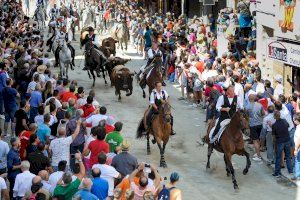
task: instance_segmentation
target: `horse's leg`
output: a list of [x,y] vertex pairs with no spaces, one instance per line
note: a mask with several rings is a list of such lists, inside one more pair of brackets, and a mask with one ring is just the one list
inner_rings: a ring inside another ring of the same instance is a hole
[[144,89],[142,89],[143,91],[143,98],[146,98],[146,95]]
[[101,71],[102,69],[102,74],[105,81],[105,85],[107,85],[107,81],[106,80],[104,67],[102,67]]
[[95,78],[96,78],[93,70],[90,70],[91,73],[93,78],[93,83],[92,87],[96,86],[95,85]]
[[228,166],[225,155],[224,153],[224,160],[227,174],[227,178],[228,177],[230,176],[230,169],[229,171]]
[[166,168],[167,167],[164,156],[164,151],[162,146],[161,145],[161,141],[159,140],[158,139],[157,144],[158,145],[160,152],[160,157],[161,155],[160,160],[160,167]]
[[246,158],[246,167],[243,171],[243,174],[246,175],[247,174],[249,169],[251,165],[251,162],[250,157],[248,152],[243,148],[242,153],[243,151],[243,154]]
[[151,154],[150,147],[150,135],[148,131],[147,132],[147,155],[150,155]]
[[225,153],[225,158],[229,169],[232,177],[232,181],[234,189],[238,189],[238,185],[235,177],[235,173],[231,160],[232,155],[227,153]]
[[66,73],[66,77],[68,81],[68,72],[69,64],[65,65]]
[[89,70],[87,70],[88,75],[90,79],[92,78]]
[[162,153],[161,160],[162,164],[165,169],[167,166],[164,156],[166,144],[168,143],[164,142],[163,143]]
[[213,148],[211,144],[208,144],[207,160],[206,169],[210,169],[210,158],[213,151]]

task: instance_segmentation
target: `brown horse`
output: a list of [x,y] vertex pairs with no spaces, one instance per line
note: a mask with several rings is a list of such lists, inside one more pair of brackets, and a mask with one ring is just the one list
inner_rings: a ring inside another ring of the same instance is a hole
[[151,127],[145,128],[147,123],[146,121],[148,113],[151,108],[148,108],[144,114],[144,118],[140,121],[137,132],[137,138],[147,137],[147,154],[150,155],[150,135],[153,135],[154,139],[154,143],[156,142],[159,148],[160,152],[160,167],[162,167],[166,168],[167,166],[164,156],[165,149],[166,145],[167,144],[172,130],[171,125],[171,107],[169,103],[168,102],[164,102],[159,106],[158,113],[153,119],[151,125]]
[[232,176],[232,180],[234,189],[238,189],[238,185],[236,180],[235,175],[234,169],[231,161],[232,155],[236,154],[242,156],[246,156],[246,160],[247,162],[246,167],[243,171],[243,174],[246,175],[251,165],[251,162],[249,157],[249,153],[245,150],[243,138],[242,134],[242,130],[249,128],[249,124],[246,115],[241,111],[237,111],[232,117],[231,121],[225,129],[218,143],[212,145],[209,141],[209,136],[210,130],[214,127],[215,121],[214,119],[208,126],[207,134],[204,139],[208,144],[208,152],[207,156],[208,158],[207,162],[206,169],[210,169],[210,158],[214,148],[215,149],[224,154],[224,159],[226,168],[227,176]]
[[148,77],[147,76],[144,84],[141,80],[139,84],[143,91],[143,98],[147,97],[146,96],[144,89],[145,89],[146,85],[148,85],[149,92],[149,96],[154,88],[155,88],[155,84],[157,81],[162,82],[163,80],[163,76],[162,67],[163,63],[162,62],[161,57],[155,57],[153,61],[152,61],[148,67],[151,68],[153,68],[150,73]]

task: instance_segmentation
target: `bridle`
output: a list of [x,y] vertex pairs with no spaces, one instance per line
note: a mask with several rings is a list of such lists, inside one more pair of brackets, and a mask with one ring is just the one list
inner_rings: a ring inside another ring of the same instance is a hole
[[[171,112],[171,106],[170,107],[169,103],[163,103],[161,106],[161,108],[163,116],[163,121],[166,123],[171,123],[171,117],[172,119]],[[166,110],[167,108],[168,110]],[[170,111],[169,113],[168,111],[169,111]]]

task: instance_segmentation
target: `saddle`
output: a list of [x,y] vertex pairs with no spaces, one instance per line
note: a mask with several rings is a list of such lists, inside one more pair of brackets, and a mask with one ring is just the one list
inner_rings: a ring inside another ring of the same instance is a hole
[[212,139],[212,135],[215,129],[219,119],[215,120],[215,122],[214,127],[213,125],[209,132],[209,141],[211,144],[219,142],[222,135],[224,131],[228,125],[230,123],[231,119],[227,119],[223,120],[220,124],[220,128],[215,136]]

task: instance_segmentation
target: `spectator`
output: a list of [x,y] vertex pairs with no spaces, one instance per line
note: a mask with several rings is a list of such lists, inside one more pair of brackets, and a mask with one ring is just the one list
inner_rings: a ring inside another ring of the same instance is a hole
[[7,156],[7,169],[8,169],[7,173],[7,177],[10,184],[9,187],[9,196],[12,197],[13,197],[13,190],[15,183],[16,176],[21,172],[21,160],[19,154],[20,142],[18,138],[11,138],[10,142],[11,146],[11,148],[8,153]]
[[[71,142],[70,151],[71,155],[75,154],[78,151],[83,152],[85,140],[86,130],[86,129],[81,123],[80,127],[80,131],[76,138],[75,137],[72,143]],[[76,129],[77,125],[77,121],[82,119],[83,114],[83,110],[81,109],[77,109],[73,118],[67,122],[66,127],[66,132],[67,136],[69,136],[73,134]],[[72,158],[70,164],[72,171],[75,163],[75,160],[76,159]]]
[[128,152],[130,148],[130,143],[128,140],[124,140],[121,146],[122,150],[122,152],[118,154],[113,158],[111,166],[112,165],[122,176],[122,178],[130,174],[138,167],[138,163],[136,158]]
[[21,160],[25,160],[26,156],[26,150],[29,144],[30,137],[31,135],[36,133],[37,127],[38,126],[34,123],[29,125],[29,129],[28,131],[26,130],[22,131],[19,136],[20,142],[21,143],[20,150],[20,156]]
[[37,151],[37,147],[40,142],[40,141],[37,135],[35,134],[31,134],[33,135],[30,135],[28,147],[26,148],[26,152],[24,152],[24,156],[27,160],[28,155],[33,152]]
[[30,117],[29,119],[30,123],[34,123],[34,119],[38,114],[38,107],[41,106],[43,101],[42,100],[41,88],[40,84],[37,84],[34,91],[31,93],[30,102],[29,100],[30,106]]
[[95,110],[95,108],[92,104],[93,102],[93,98],[92,96],[88,96],[86,100],[86,105],[85,103],[82,107],[81,105],[81,109],[82,109],[84,113],[82,117],[85,118],[89,117]]
[[48,191],[52,190],[51,189],[51,184],[49,182],[49,175],[48,171],[44,170],[41,170],[38,174],[39,177],[41,177],[41,183],[43,184],[42,188],[45,190],[50,194]]
[[114,180],[121,177],[120,173],[116,171],[117,170],[113,167],[106,164],[105,165],[107,157],[106,156],[103,152],[99,154],[98,159],[99,164],[94,164],[92,167],[92,169],[99,168],[101,172],[101,177],[107,181],[109,185],[108,196],[111,197],[113,196],[114,182]]
[[29,112],[30,108],[30,106],[26,100],[24,100],[20,102],[20,109],[16,111],[16,112],[14,116],[14,121],[16,125],[15,130],[16,137],[17,136],[19,136],[22,131],[27,130],[28,132],[29,128],[28,125],[29,121],[27,113]]
[[75,156],[76,160],[79,162],[80,168],[80,173],[76,174],[77,179],[74,181],[72,181],[72,174],[68,172],[65,172],[62,177],[58,182],[58,184],[54,190],[54,195],[64,195],[64,199],[67,200],[71,200],[73,196],[78,190],[78,188],[81,182],[85,175],[85,168],[82,162],[82,157],[80,153],[76,153]]
[[114,126],[115,126],[114,132],[109,133],[106,137],[105,141],[109,144],[110,150],[110,152],[115,152],[116,147],[121,145],[123,141],[123,137],[120,132],[122,130],[123,124],[122,122],[116,122]]
[[67,112],[71,115],[69,116],[74,117],[75,115],[76,110],[75,103],[76,103],[74,98],[70,98],[68,102],[68,107]]
[[295,148],[294,153],[295,160],[294,167],[294,175],[293,180],[300,180],[300,152],[299,154],[300,146],[300,115],[299,113],[295,115],[294,122],[296,125],[296,129],[294,137]]
[[44,118],[45,110],[44,105],[40,105],[38,108],[38,114],[39,115],[35,116],[34,121],[37,125],[43,124],[44,122]]
[[17,199],[20,199],[24,197],[26,192],[30,190],[32,183],[32,179],[37,175],[30,173],[29,168],[30,170],[30,163],[27,161],[22,161],[21,164],[21,169],[22,173],[21,173],[16,176],[15,183],[13,189],[13,197]]
[[261,161],[260,148],[260,143],[259,138],[260,140],[260,135],[262,128],[263,117],[265,113],[263,108],[261,104],[257,102],[255,102],[256,97],[254,94],[250,94],[249,97],[249,102],[245,108],[249,114],[250,122],[249,121],[250,131],[250,136],[253,141],[254,146],[255,150],[255,153],[253,157],[253,160],[257,161]]
[[6,183],[4,179],[5,178],[0,177],[0,199],[7,200],[11,199],[9,198],[9,194]]
[[96,168],[92,169],[93,184],[92,185],[91,192],[100,200],[104,200],[108,197],[108,193],[109,187],[108,181],[103,178],[99,177],[101,176],[101,170],[99,168]]
[[281,171],[281,160],[282,152],[284,152],[286,156],[285,157],[288,170],[290,174],[294,171],[292,171],[292,167],[290,155],[291,155],[290,150],[291,146],[290,145],[290,141],[289,130],[288,132],[289,125],[286,120],[281,118],[280,116],[280,112],[279,111],[275,111],[274,113],[274,117],[276,121],[272,126],[272,133],[275,137],[275,147],[276,151],[275,164],[275,170],[273,174],[272,175],[276,177],[282,176]]
[[44,123],[39,125],[38,126],[37,132],[36,133],[40,141],[46,143],[44,144],[49,144],[50,142],[49,138],[51,134],[51,129],[49,127],[49,123],[51,119],[51,115],[48,113],[44,115]]
[[137,169],[136,169],[130,174],[129,179],[131,187],[131,188],[134,192],[134,199],[137,200],[143,200],[143,196],[146,191],[151,191],[154,195],[160,183],[160,176],[157,171],[158,170],[151,165],[150,164],[151,172],[152,170],[155,174],[154,186],[148,186],[148,178],[144,176],[140,177],[139,181],[139,185],[136,185],[135,181],[134,183],[134,178],[139,171],[144,170],[145,166],[143,163],[139,165]]
[[112,116],[108,116],[108,118],[106,120],[105,126],[106,134],[113,132],[115,129],[114,123],[115,125],[114,119],[116,119]]
[[75,100],[76,103],[77,99],[77,98],[75,94],[75,89],[76,91],[75,85],[71,84],[69,88],[69,91],[67,92],[62,93],[60,97],[61,102],[69,102],[69,101],[71,98]]
[[69,168],[70,158],[70,145],[78,135],[80,131],[81,124],[81,120],[79,118],[76,123],[76,129],[75,129],[73,134],[67,137],[66,136],[66,129],[62,127],[58,130],[58,138],[55,139],[51,141],[49,148],[51,157],[52,159],[52,166],[55,172],[56,171],[58,170],[58,163],[63,160],[65,160],[67,161],[67,165]]
[[93,194],[90,192],[93,182],[88,178],[84,178],[82,181],[81,185],[81,189],[74,195],[76,199],[77,198],[92,200],[98,200],[98,197]]
[[[9,151],[9,147],[8,143],[3,140],[2,137],[2,131],[0,127],[0,175],[1,175],[7,172],[7,156]],[[0,182],[1,183],[1,179]],[[0,185],[1,187],[1,184]]]
[[0,114],[2,119],[4,119],[4,103],[3,96],[2,92],[5,87],[7,86],[6,83],[8,77],[9,79],[8,73],[7,75],[8,66],[4,63],[2,62],[0,65],[0,73],[1,71],[0,76]]
[[28,160],[30,163],[30,172],[36,175],[42,170],[47,170],[51,172],[52,172],[52,168],[51,167],[49,158],[43,154],[44,149],[45,151],[45,146],[43,142],[40,142],[37,147],[37,151],[33,152],[28,155]]
[[6,84],[7,85],[4,89],[3,87],[2,93],[4,104],[5,111],[5,115],[4,132],[6,136],[7,134],[9,122],[11,122],[11,133],[14,134],[14,130],[15,126],[14,121],[15,112],[17,111],[17,103],[16,98],[20,96],[16,89],[12,88],[13,82],[14,84],[13,79],[9,79],[11,78],[7,79]]
[[80,86],[79,88],[78,86],[76,97],[77,95],[77,103],[78,107],[81,107],[86,104],[87,100],[88,99],[84,97],[85,95],[84,87]]
[[100,121],[105,120],[109,117],[106,114],[107,110],[106,107],[102,106],[103,107],[100,107],[99,114],[97,109],[95,110],[96,114],[93,115],[86,119],[86,123],[93,125],[91,126],[93,127],[98,126]]
[[30,199],[35,198],[37,200],[38,198],[38,194],[42,194],[45,195],[45,200],[49,200],[51,196],[48,190],[47,190],[43,188],[44,186],[42,180],[43,179],[39,176],[35,176],[32,180],[31,190],[30,190],[25,193],[24,199]]
[[272,164],[274,161],[274,155],[275,155],[274,151],[274,147],[272,133],[272,126],[275,122],[276,121],[274,118],[274,106],[272,105],[268,107],[268,114],[264,117],[263,122],[263,127],[264,131],[262,132],[266,132],[265,136],[266,140],[267,152],[267,159],[268,164]]
[[177,188],[176,187],[177,184],[179,180],[179,174],[176,172],[172,172],[170,176],[170,181],[167,185],[163,185],[163,187],[158,189],[158,199],[182,199],[181,190]]
[[86,156],[91,152],[89,161],[91,167],[93,165],[98,163],[98,156],[101,152],[105,153],[109,153],[109,146],[104,140],[106,135],[105,130],[105,128],[98,126],[94,127],[91,130],[92,135],[96,134],[97,135],[97,139],[93,141],[90,142],[83,152],[83,155]]
[[59,100],[59,91],[58,90],[54,90],[53,93],[53,95],[47,99],[46,98],[45,104],[46,104],[52,99],[54,99],[55,104],[58,109],[62,107],[62,104]]

